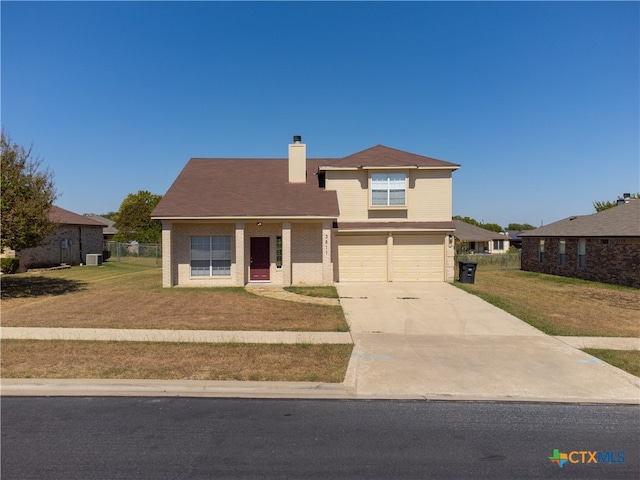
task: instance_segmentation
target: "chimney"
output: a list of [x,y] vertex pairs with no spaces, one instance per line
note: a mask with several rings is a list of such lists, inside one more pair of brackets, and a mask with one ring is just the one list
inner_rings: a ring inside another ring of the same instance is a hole
[[630,193],[624,193],[623,196],[624,203],[629,203],[630,201],[630,197],[631,197]]
[[306,183],[306,145],[301,142],[301,136],[297,135],[293,137],[293,144],[289,144],[288,151],[288,161],[289,183]]

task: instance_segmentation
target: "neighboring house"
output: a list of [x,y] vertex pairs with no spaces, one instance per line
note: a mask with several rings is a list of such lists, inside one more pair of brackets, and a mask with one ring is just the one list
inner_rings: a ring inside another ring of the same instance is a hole
[[452,190],[452,173],[459,165],[379,145],[343,158],[306,159],[306,147],[299,137],[294,137],[294,143],[289,145],[289,157],[281,159],[191,159],[152,213],[152,218],[161,220],[163,227],[163,283],[165,287],[182,286],[244,285],[250,282],[267,282],[279,285],[328,285],[334,282],[363,281],[452,281],[454,276],[453,224],[451,220]]
[[509,246],[517,249],[521,249],[522,247],[522,240],[520,236],[523,231],[517,230],[507,230],[507,235],[509,238]]
[[56,206],[51,206],[48,213],[50,220],[57,224],[55,232],[43,239],[39,246],[15,252],[14,256],[20,259],[20,267],[19,271],[23,272],[31,268],[45,268],[63,264],[74,265],[86,262],[86,254],[101,254],[103,250],[103,224],[92,219],[74,213]]
[[467,223],[460,220],[454,220],[455,231],[454,235],[458,242],[457,249],[458,253],[466,253],[466,252],[479,254],[488,253],[505,253],[509,248],[510,244],[508,236],[503,234],[484,229]]
[[103,232],[103,239],[106,241],[112,241],[114,237],[118,230],[114,227],[115,223],[114,221],[104,217],[94,214],[85,214],[84,216],[91,219],[101,223],[104,225]]
[[520,234],[523,241],[521,266],[523,270],[579,278],[640,288],[640,200],[626,199],[626,203],[589,215],[570,217],[534,230],[527,231]]

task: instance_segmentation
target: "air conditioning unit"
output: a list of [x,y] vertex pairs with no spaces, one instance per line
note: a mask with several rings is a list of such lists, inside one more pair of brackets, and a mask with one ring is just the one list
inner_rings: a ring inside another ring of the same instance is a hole
[[86,257],[86,265],[89,266],[101,266],[103,261],[102,258],[102,254],[87,254]]

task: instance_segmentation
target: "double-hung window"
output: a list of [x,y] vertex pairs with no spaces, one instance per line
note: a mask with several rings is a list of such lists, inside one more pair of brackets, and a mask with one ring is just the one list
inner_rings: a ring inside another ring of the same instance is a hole
[[578,242],[578,268],[582,269],[585,268],[586,264],[586,240],[584,239],[579,239]]
[[565,239],[560,239],[559,242],[559,256],[558,258],[559,266],[563,267],[565,266],[566,256],[566,243]]
[[493,240],[493,250],[504,250],[504,240]]
[[539,263],[543,263],[544,261],[544,251],[545,241],[544,239],[540,239],[539,241],[538,248],[538,257]]
[[191,238],[191,276],[230,276],[231,272],[231,236],[197,236]]
[[371,176],[371,206],[406,206],[406,173],[373,173]]

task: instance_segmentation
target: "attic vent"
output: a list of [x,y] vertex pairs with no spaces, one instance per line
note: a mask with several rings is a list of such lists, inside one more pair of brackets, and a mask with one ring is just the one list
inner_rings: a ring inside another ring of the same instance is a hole
[[571,221],[572,221],[576,219],[577,218],[578,218],[577,216],[573,216],[568,219]]

